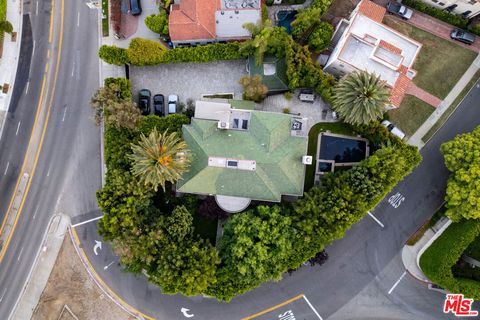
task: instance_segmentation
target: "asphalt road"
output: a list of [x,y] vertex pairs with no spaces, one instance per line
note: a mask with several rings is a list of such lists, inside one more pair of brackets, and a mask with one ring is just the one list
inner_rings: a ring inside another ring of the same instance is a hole
[[[96,271],[107,284],[124,300],[145,314],[161,319],[186,319],[180,311],[182,307],[190,309],[196,319],[238,319],[253,315],[301,294],[305,295],[323,319],[431,319],[444,319],[453,318],[442,313],[444,295],[430,290],[406,273],[399,253],[405,242],[426,219],[430,217],[443,202],[448,173],[443,163],[443,158],[439,151],[440,143],[451,139],[457,134],[470,131],[480,124],[480,85],[479,82],[440,131],[421,151],[423,162],[378,205],[373,214],[385,225],[384,229],[368,216],[350,229],[343,239],[335,242],[326,249],[330,257],[326,264],[320,267],[303,267],[291,276],[286,275],[279,283],[266,283],[259,288],[236,298],[228,304],[202,297],[189,298],[179,295],[162,295],[159,289],[149,284],[144,276],[136,276],[123,272],[109,245],[104,243],[97,256],[92,250],[96,240],[102,240],[96,230],[96,221],[76,227],[83,247]],[[301,319],[319,319],[314,311],[288,304],[294,313],[301,315]],[[389,197],[396,196],[404,199],[397,208],[388,202]],[[87,221],[92,216],[78,217],[74,222]]]
[[[22,43],[19,71],[16,80],[14,98],[8,114],[5,130],[0,145],[0,169],[2,173],[0,180],[0,210],[3,219],[22,165],[39,99],[43,76],[47,77],[43,101],[50,108],[50,112],[44,140],[28,194],[14,233],[0,267],[0,319],[8,319],[31,269],[35,255],[41,248],[41,242],[50,219],[54,214],[62,212],[72,216],[94,210],[96,206],[94,190],[101,184],[99,131],[91,119],[89,100],[98,85],[98,25],[97,10],[90,10],[83,1],[65,1],[62,46],[60,39],[62,0],[55,0],[55,12],[52,42],[49,41],[51,1],[24,1],[24,13],[30,16],[31,28],[25,19]],[[57,55],[60,49],[61,53],[57,71]],[[3,174],[9,161],[7,175]],[[17,134],[17,122],[21,123]],[[55,71],[58,75],[55,82]],[[47,62],[49,66],[45,73]]]

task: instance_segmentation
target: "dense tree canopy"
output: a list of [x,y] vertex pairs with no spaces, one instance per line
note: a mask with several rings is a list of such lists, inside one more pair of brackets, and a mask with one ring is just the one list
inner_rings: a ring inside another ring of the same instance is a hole
[[446,214],[454,221],[458,221],[463,218],[468,219],[476,219],[480,218],[480,127],[477,127],[473,132],[461,135],[450,141],[442,144],[441,149],[445,159],[445,165],[451,173],[447,184],[446,201],[447,210]]

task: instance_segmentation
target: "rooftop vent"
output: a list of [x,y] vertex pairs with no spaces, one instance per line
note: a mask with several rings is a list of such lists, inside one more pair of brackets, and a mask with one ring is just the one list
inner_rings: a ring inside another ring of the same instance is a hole
[[222,121],[218,121],[217,126],[218,129],[229,129],[229,123],[227,122]]
[[307,165],[311,165],[312,163],[312,156],[304,155],[306,156],[302,156],[302,164]]

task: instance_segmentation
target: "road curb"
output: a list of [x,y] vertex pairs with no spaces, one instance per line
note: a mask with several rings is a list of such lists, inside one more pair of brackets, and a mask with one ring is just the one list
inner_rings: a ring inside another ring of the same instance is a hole
[[80,259],[88,274],[91,279],[100,289],[104,294],[108,297],[118,306],[127,313],[137,319],[142,320],[155,320],[155,318],[149,316],[136,309],[121,299],[101,278],[96,272],[89,260],[83,249],[81,248],[80,241],[76,233],[75,229],[69,226],[68,230],[73,244],[76,252]]

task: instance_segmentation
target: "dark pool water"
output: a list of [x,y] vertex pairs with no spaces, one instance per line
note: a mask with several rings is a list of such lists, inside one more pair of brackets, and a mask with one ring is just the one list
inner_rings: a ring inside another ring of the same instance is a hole
[[297,13],[297,11],[296,10],[290,11],[284,10],[282,10],[277,13],[277,18],[278,20],[277,25],[285,28],[288,34],[291,34],[292,30],[292,28],[291,24],[294,20]]
[[359,162],[366,158],[366,150],[367,146],[366,141],[358,140],[351,138],[346,138],[326,135],[322,135],[321,138],[320,153],[319,158],[326,160],[333,160],[337,163],[352,163]]

